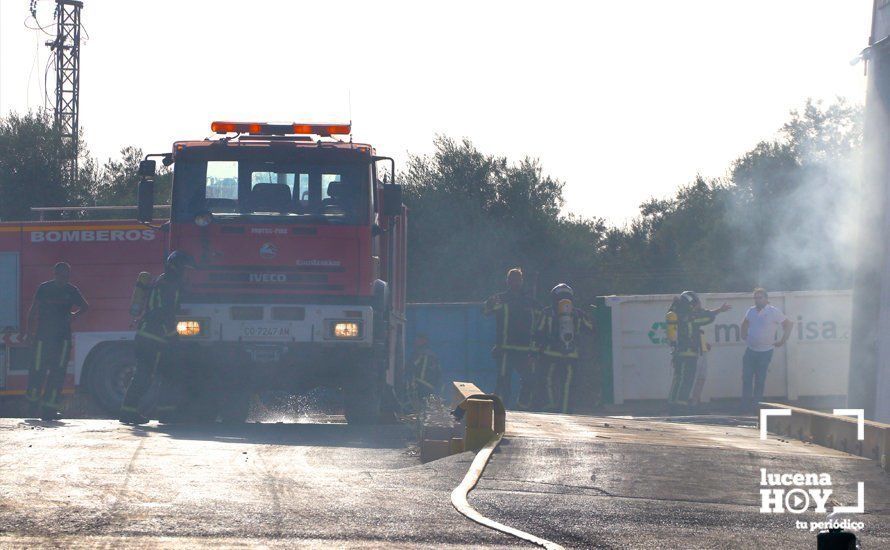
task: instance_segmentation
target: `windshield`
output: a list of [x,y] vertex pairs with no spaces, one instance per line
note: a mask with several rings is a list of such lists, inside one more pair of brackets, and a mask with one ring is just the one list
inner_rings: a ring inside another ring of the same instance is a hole
[[197,214],[209,212],[221,219],[259,216],[266,220],[316,221],[351,225],[367,223],[369,212],[369,164],[353,162],[328,164],[273,160],[209,160],[185,159],[176,162],[174,176],[174,220],[191,222]]

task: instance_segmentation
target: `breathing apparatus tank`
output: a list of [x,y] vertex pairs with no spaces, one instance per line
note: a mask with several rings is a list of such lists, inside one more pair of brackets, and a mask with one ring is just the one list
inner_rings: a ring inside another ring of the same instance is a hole
[[566,350],[570,349],[574,340],[575,334],[575,326],[573,312],[573,298],[574,292],[572,288],[565,284],[560,284],[551,289],[551,296],[554,302],[555,310],[557,317],[558,332],[560,341]]
[[574,339],[573,304],[572,299],[565,298],[558,301],[557,309],[559,332],[560,339],[566,349],[570,347]]
[[146,272],[140,272],[137,279],[133,292],[129,309],[130,315],[133,317],[138,317],[143,313],[145,306],[152,277],[150,273]]

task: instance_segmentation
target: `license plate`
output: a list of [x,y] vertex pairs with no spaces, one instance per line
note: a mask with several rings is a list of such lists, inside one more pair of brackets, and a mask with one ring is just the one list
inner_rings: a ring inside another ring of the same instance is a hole
[[292,336],[292,330],[290,325],[243,325],[241,335],[243,339],[262,340],[290,339]]

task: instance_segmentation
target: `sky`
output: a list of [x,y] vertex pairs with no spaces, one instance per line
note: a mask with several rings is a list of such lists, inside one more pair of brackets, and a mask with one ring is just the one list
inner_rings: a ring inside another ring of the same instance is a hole
[[[724,176],[730,163],[761,140],[773,137],[790,112],[810,97],[829,101],[838,96],[864,102],[864,66],[849,63],[867,44],[872,0],[633,1],[549,2],[418,2],[158,0],[149,1],[85,0],[82,18],[89,39],[82,45],[80,122],[90,151],[103,161],[125,145],[136,145],[148,152],[166,152],[175,140],[207,137],[211,120],[333,122],[353,120],[354,140],[374,144],[379,154],[392,155],[403,165],[409,154],[430,154],[436,134],[469,139],[482,151],[518,160],[527,155],[540,159],[544,172],[565,182],[565,212],[605,218],[611,224],[626,224],[646,198],[668,196],[697,175]],[[45,34],[25,28],[29,0],[0,0],[0,115],[44,106]],[[50,31],[55,1],[39,0],[37,18]]]

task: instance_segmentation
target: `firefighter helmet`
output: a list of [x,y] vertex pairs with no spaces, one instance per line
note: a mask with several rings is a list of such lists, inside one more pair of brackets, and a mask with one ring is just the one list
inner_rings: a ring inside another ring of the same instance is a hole
[[187,268],[191,268],[195,267],[194,260],[187,253],[180,251],[172,251],[165,260],[165,269],[170,269],[177,271]]
[[568,285],[564,283],[560,283],[554,287],[550,292],[551,298],[558,299],[563,297],[572,298],[574,297],[574,290]]
[[700,300],[698,296],[695,292],[686,290],[688,291],[681,292],[680,296],[681,300],[685,302],[686,304],[690,306],[696,303],[700,303]]

